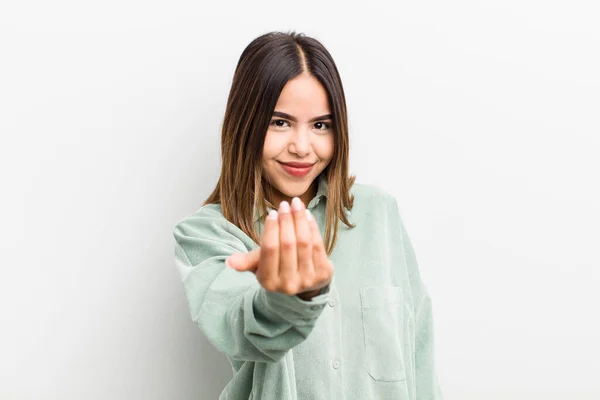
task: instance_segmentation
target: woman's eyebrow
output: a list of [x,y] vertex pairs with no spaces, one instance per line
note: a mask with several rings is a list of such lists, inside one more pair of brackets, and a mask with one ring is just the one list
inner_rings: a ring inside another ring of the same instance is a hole
[[[273,115],[274,116],[289,119],[289,120],[297,122],[297,120],[295,117],[283,112],[275,111],[274,110]],[[311,119],[309,122],[313,122],[323,120],[332,119],[332,114],[324,114],[326,115],[319,116]]]

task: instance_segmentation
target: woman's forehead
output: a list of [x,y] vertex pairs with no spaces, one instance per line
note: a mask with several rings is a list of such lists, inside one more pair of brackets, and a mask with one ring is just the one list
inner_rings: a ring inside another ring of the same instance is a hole
[[284,113],[299,120],[307,120],[330,113],[329,103],[327,93],[324,88],[315,78],[311,80],[304,79],[300,81],[289,81],[283,89],[278,99],[275,110],[279,112]]

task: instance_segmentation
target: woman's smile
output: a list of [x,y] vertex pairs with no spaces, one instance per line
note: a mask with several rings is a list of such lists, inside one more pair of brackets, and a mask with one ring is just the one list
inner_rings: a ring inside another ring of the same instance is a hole
[[296,162],[286,163],[280,162],[278,161],[284,171],[290,175],[297,177],[303,177],[310,173],[315,163],[300,163]]

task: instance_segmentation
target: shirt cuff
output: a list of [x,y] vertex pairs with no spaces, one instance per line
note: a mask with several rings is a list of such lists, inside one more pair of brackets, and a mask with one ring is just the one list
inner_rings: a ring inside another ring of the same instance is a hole
[[275,321],[286,321],[293,324],[300,324],[313,323],[318,318],[329,299],[329,285],[321,290],[320,294],[307,301],[302,299],[295,295],[287,295],[283,293],[267,291],[261,286],[255,295],[255,303],[266,316]]

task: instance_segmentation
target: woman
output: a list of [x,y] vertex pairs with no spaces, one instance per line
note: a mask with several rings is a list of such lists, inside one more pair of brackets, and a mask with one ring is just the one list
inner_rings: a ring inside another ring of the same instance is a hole
[[355,177],[348,176],[348,128],[344,91],[334,60],[320,42],[303,34],[273,32],[258,37],[248,45],[239,58],[227,104],[222,131],[222,170],[217,186],[201,208],[178,223],[174,229],[176,263],[181,274],[192,317],[213,345],[227,356],[235,374],[222,393],[220,399],[441,399],[435,372],[431,301],[419,275],[415,255],[393,197],[372,185],[354,184]]

